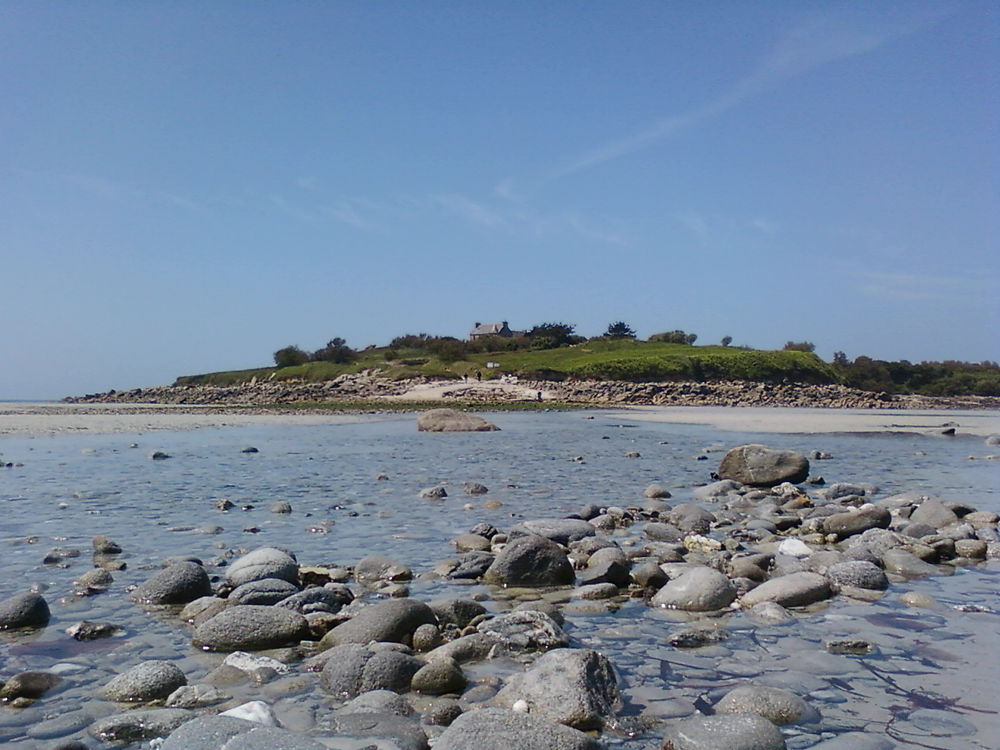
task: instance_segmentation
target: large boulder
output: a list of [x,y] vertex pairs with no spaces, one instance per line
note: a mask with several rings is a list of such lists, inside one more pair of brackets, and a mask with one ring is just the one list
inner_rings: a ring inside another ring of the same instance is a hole
[[192,639],[194,645],[205,650],[218,651],[259,650],[294,645],[310,634],[307,618],[293,610],[272,606],[247,605],[228,608],[195,627]]
[[513,539],[501,550],[483,576],[485,582],[508,586],[547,586],[570,585],[574,582],[575,576],[571,562],[562,548],[554,542],[544,537],[532,534]]
[[274,578],[297,584],[298,580],[299,566],[294,557],[287,551],[272,547],[262,547],[247,553],[232,563],[227,572],[227,579],[235,588],[254,581]]
[[888,578],[881,568],[873,563],[865,560],[849,560],[832,564],[825,572],[826,577],[837,585],[858,588],[876,590],[883,590],[889,587]]
[[168,697],[176,689],[187,684],[187,680],[182,670],[171,662],[152,660],[143,662],[116,676],[103,688],[102,693],[107,700],[120,703],[135,702],[145,702]]
[[418,431],[438,432],[498,431],[498,427],[480,417],[453,409],[443,408],[423,412],[418,416],[417,425]]
[[824,576],[814,572],[802,571],[774,578],[756,587],[743,596],[741,604],[744,609],[748,609],[759,603],[768,601],[777,603],[784,607],[803,606],[831,597],[832,593],[829,582]]
[[425,624],[436,624],[436,618],[432,609],[426,604],[415,599],[403,598],[383,601],[362,609],[349,620],[333,628],[321,640],[320,647],[324,649],[347,643],[357,643],[366,644],[372,641],[402,643],[408,640],[419,626]]
[[162,569],[132,591],[129,598],[138,603],[159,605],[184,604],[212,593],[211,584],[207,573],[201,565],[188,561],[182,561]]
[[729,715],[722,714],[711,716],[698,716],[680,722],[672,726],[666,733],[662,750],[786,750],[786,745],[781,733],[773,723],[761,716],[754,714],[737,714]]
[[31,592],[13,596],[0,602],[0,630],[27,627],[41,627],[46,625],[50,618],[50,611],[46,601],[40,594]]
[[434,746],[435,750],[510,750],[515,747],[519,750],[602,750],[599,742],[580,731],[545,719],[539,716],[500,708],[487,708],[466,712],[458,717],[437,739]]
[[324,665],[320,678],[322,688],[342,699],[354,698],[363,693],[374,690],[389,690],[400,693],[409,691],[413,676],[424,666],[422,661],[400,651],[385,648],[373,649],[358,643],[349,643],[334,647]]
[[652,606],[689,611],[708,611],[721,609],[727,606],[736,598],[737,592],[735,588],[725,575],[712,568],[705,566],[698,566],[688,570],[676,578],[667,582],[653,597],[651,601]]
[[787,724],[812,723],[819,719],[819,713],[802,698],[789,690],[761,685],[744,685],[730,691],[714,706],[716,714],[757,714],[780,726]]
[[515,675],[495,697],[495,703],[508,708],[522,700],[526,702],[530,713],[582,730],[599,729],[607,718],[612,717],[620,700],[619,690],[612,666],[606,657],[596,651],[564,648],[550,651],[539,658],[527,672]]
[[748,444],[731,449],[721,461],[717,473],[720,479],[730,479],[746,485],[761,487],[771,487],[785,482],[798,483],[805,481],[809,473],[809,461],[799,452],[787,450],[774,450],[760,444]]

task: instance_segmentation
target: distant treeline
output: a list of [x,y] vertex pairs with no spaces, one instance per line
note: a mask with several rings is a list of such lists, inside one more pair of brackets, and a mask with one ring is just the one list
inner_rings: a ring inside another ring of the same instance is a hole
[[[634,329],[623,321],[614,321],[602,335],[587,338],[576,333],[574,323],[546,322],[512,335],[480,336],[470,340],[421,333],[396,336],[387,347],[351,348],[343,338],[333,338],[323,347],[311,352],[290,345],[273,353],[278,369],[300,368],[308,363],[326,363],[338,368],[379,366],[380,362],[402,367],[422,367],[422,371],[455,375],[464,363],[489,355],[501,360],[507,371],[540,378],[582,377],[609,380],[652,381],[687,380],[700,381],[734,379],[762,382],[785,380],[816,383],[839,382],[865,391],[936,396],[967,395],[1000,396],[1000,366],[995,362],[970,363],[955,361],[933,362],[883,361],[860,355],[851,362],[842,351],[835,353],[832,364],[815,357],[815,345],[809,341],[788,341],[780,352],[760,351],[747,346],[732,346],[732,337],[726,335],[717,346],[693,347],[698,335],[677,329],[651,335],[646,342],[637,339]],[[681,345],[668,350],[662,345]],[[586,350],[574,346],[587,343]]]
[[833,366],[845,385],[869,391],[881,391],[898,394],[911,393],[934,396],[963,395],[1000,396],[1000,364],[990,361],[975,363],[955,361],[911,363],[907,361],[888,361],[876,360],[866,356],[859,356],[851,362],[839,351],[834,357]]

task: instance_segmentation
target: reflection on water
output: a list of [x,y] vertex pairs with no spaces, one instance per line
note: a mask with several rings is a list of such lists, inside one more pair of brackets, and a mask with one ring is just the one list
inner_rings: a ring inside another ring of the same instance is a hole
[[[45,632],[0,639],[3,673],[56,668],[66,679],[57,692],[25,710],[0,709],[0,741],[11,747],[35,745],[26,734],[31,724],[58,713],[96,718],[116,710],[94,694],[114,673],[143,659],[172,659],[194,683],[218,664],[222,656],[194,651],[186,629],[169,613],[149,613],[127,602],[125,588],[143,581],[164,557],[185,555],[219,563],[228,550],[276,544],[292,548],[303,565],[350,565],[366,554],[385,553],[424,573],[454,552],[449,540],[482,520],[504,529],[522,518],[564,515],[586,504],[634,506],[652,481],[670,486],[674,503],[690,501],[692,484],[707,481],[723,450],[746,441],[833,455],[812,465],[828,481],[872,481],[884,496],[909,489],[1000,512],[1000,461],[967,460],[990,452],[980,440],[903,435],[754,435],[683,426],[570,414],[495,414],[500,433],[417,434],[413,417],[392,417],[359,424],[304,426],[275,425],[148,434],[5,439],[0,445],[5,460],[25,465],[0,471],[4,598],[34,584],[44,588],[54,616]],[[628,701],[620,723],[606,734],[609,746],[654,748],[662,731],[630,718],[669,720],[709,707],[728,690],[751,680],[805,694],[822,715],[821,721],[783,729],[790,748],[807,748],[848,731],[862,731],[905,747],[994,749],[1000,732],[995,699],[1000,683],[997,652],[999,564],[993,562],[949,576],[894,584],[882,599],[869,603],[840,598],[800,613],[795,623],[780,627],[759,626],[737,611],[710,619],[646,608],[641,601],[625,600],[613,613],[569,603],[566,626],[578,645],[601,649],[618,666]],[[310,676],[227,688],[237,701],[262,698],[274,704],[279,717],[301,732],[317,726],[308,717],[330,705]],[[73,581],[89,567],[90,537],[101,533],[121,543],[128,569],[116,572],[108,593],[75,597]],[[111,622],[126,628],[122,638],[80,644],[62,633],[66,627],[82,619]],[[410,587],[416,597],[467,596],[489,590],[481,585],[418,577]],[[666,642],[667,633],[692,623],[721,629],[721,640],[699,648],[677,649]],[[863,638],[876,646],[868,656],[830,654],[823,645],[831,638]],[[931,609],[907,609],[897,598],[904,591],[926,592],[938,603]],[[47,552],[54,546],[84,551],[63,566],[41,564]],[[489,679],[515,665],[487,663],[467,670],[473,679]],[[444,483],[450,496],[440,503],[418,499],[421,488]],[[481,482],[491,489],[485,497],[464,497],[465,481]],[[289,501],[294,513],[280,516],[268,510],[275,501]],[[624,545],[643,538],[634,528],[616,533]],[[225,497],[236,506],[223,514],[215,503]],[[169,453],[170,460],[150,461],[154,449]],[[511,605],[494,599],[492,609]]]

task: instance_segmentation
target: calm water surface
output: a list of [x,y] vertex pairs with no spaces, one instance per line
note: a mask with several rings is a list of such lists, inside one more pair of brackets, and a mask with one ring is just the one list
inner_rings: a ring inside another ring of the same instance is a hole
[[[880,496],[911,490],[1000,512],[1000,461],[985,459],[992,450],[979,438],[943,438],[908,434],[803,436],[725,432],[708,427],[622,421],[621,415],[575,413],[494,415],[500,433],[417,434],[412,415],[355,424],[312,426],[278,425],[125,435],[84,435],[0,440],[0,456],[24,466],[0,470],[0,547],[6,575],[0,581],[0,597],[10,596],[36,584],[44,587],[54,616],[48,628],[31,636],[4,636],[0,642],[2,675],[55,668],[67,678],[57,690],[26,710],[0,708],[0,742],[6,747],[45,748],[61,737],[81,736],[91,720],[118,710],[95,694],[112,675],[147,658],[175,660],[194,684],[222,659],[192,649],[187,628],[163,613],[149,613],[127,601],[125,588],[149,578],[153,566],[173,555],[211,560],[230,550],[276,544],[290,547],[303,565],[352,564],[368,553],[386,554],[423,573],[454,552],[449,540],[483,520],[503,529],[522,519],[570,514],[585,504],[635,506],[651,481],[669,486],[675,503],[689,501],[693,485],[707,481],[725,449],[747,442],[833,454],[812,467],[828,481],[867,481],[880,486]],[[719,644],[694,650],[676,650],[665,643],[665,633],[699,619],[626,601],[616,612],[589,613],[577,605],[568,606],[567,629],[578,646],[601,649],[619,669],[627,699],[622,725],[604,734],[609,747],[656,748],[663,729],[642,730],[632,719],[640,714],[668,721],[710,705],[729,689],[749,681],[784,686],[808,697],[824,718],[816,725],[783,728],[789,748],[806,748],[853,730],[901,748],[1000,748],[1000,607],[997,600],[1000,564],[995,561],[944,576],[895,584],[874,604],[840,598],[799,615],[796,624],[779,628],[758,627],[738,611],[711,620],[728,634]],[[319,731],[323,712],[334,705],[327,697],[292,680],[233,689],[234,701],[265,699],[287,726],[300,732]],[[72,581],[90,567],[90,537],[104,533],[124,546],[128,570],[117,572],[110,592],[85,598],[73,597]],[[490,609],[510,606],[485,586],[418,578],[410,588],[418,599],[491,593]],[[126,637],[80,644],[62,632],[80,619],[111,621],[126,627]],[[827,654],[823,640],[843,636],[867,638],[878,646],[867,658]],[[934,609],[908,609],[897,598],[910,590],[928,593],[939,602]],[[41,563],[53,546],[82,550],[65,568]],[[450,497],[440,503],[420,500],[417,492],[436,483],[449,487]],[[491,488],[486,498],[465,498],[460,487],[469,480]],[[466,670],[473,679],[489,679],[506,665],[484,665]],[[618,533],[620,543],[642,543],[641,525]],[[219,513],[214,506],[220,497],[251,509]],[[275,515],[267,507],[278,499],[292,503],[292,515]],[[170,460],[150,461],[154,449],[170,453]],[[500,500],[500,509],[484,509],[484,499]]]

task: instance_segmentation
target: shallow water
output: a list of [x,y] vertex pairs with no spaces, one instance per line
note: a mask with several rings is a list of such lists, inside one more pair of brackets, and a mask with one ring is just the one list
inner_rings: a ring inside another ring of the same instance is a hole
[[[725,449],[748,441],[834,456],[812,466],[829,481],[868,481],[881,487],[880,497],[910,489],[1000,512],[1000,461],[984,459],[991,451],[980,438],[946,438],[907,434],[805,436],[724,432],[710,427],[629,421],[626,416],[576,413],[494,414],[500,433],[417,434],[412,416],[381,418],[359,424],[254,426],[134,435],[78,435],[0,440],[2,459],[24,465],[0,470],[0,544],[5,568],[0,597],[44,585],[53,616],[47,629],[29,636],[0,636],[2,674],[57,668],[66,682],[28,709],[0,708],[0,743],[10,747],[48,747],[57,737],[80,736],[91,720],[118,710],[94,694],[114,674],[147,658],[175,660],[194,684],[223,658],[191,648],[188,629],[165,613],[149,613],[127,601],[125,587],[143,582],[163,558],[175,555],[211,560],[229,550],[279,544],[293,549],[302,565],[352,564],[366,554],[384,553],[423,573],[454,552],[449,540],[483,520],[503,529],[524,518],[562,516],[587,504],[633,506],[651,481],[670,486],[674,503],[689,501],[693,483],[706,482]],[[619,669],[627,700],[620,728],[605,733],[609,747],[656,748],[663,728],[644,729],[633,718],[641,715],[670,720],[714,703],[727,690],[750,680],[790,688],[807,697],[823,716],[818,724],[782,729],[790,748],[806,748],[849,731],[861,731],[903,748],[997,748],[1000,626],[1000,563],[994,561],[949,575],[893,584],[881,601],[866,603],[840,598],[802,612],[789,627],[760,627],[737,611],[711,620],[728,634],[719,644],[685,651],[667,645],[666,632],[700,619],[627,601],[615,612],[587,613],[570,603],[566,629],[578,645],[603,651]],[[236,702],[265,699],[286,725],[298,731],[314,731],[331,702],[308,675],[229,689]],[[128,569],[117,573],[108,593],[74,598],[72,581],[90,567],[90,537],[101,533],[121,543]],[[480,586],[417,577],[411,593],[421,599],[491,593],[490,609],[504,608],[503,593]],[[82,619],[114,622],[126,628],[125,637],[79,644],[64,634],[65,628]],[[823,639],[845,636],[867,638],[878,647],[867,657],[828,654]],[[938,600],[933,609],[909,609],[897,600],[904,591],[923,591]],[[53,546],[82,550],[65,568],[41,563]],[[418,499],[420,488],[445,483],[451,496],[440,503]],[[486,497],[464,498],[461,487],[468,480],[491,488]],[[489,680],[502,664],[467,669],[474,678]],[[277,499],[291,502],[293,514],[276,516],[267,509]],[[617,533],[620,542],[641,541],[641,525]],[[223,514],[214,509],[219,498],[229,498],[238,508]],[[170,460],[150,461],[154,449],[169,453]],[[500,509],[483,508],[485,499],[500,500]],[[261,452],[247,455],[240,449],[253,445]],[[983,611],[955,609],[970,604]]]

